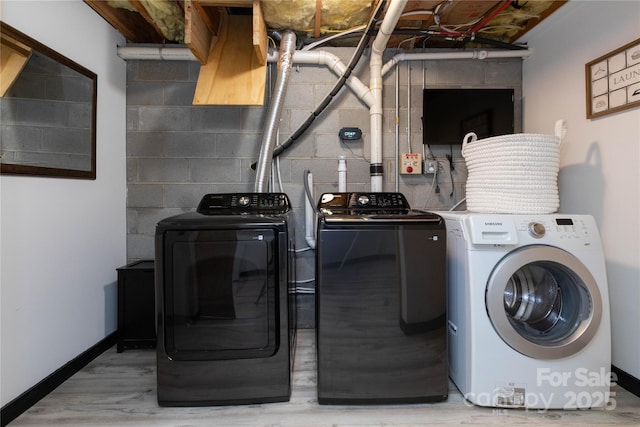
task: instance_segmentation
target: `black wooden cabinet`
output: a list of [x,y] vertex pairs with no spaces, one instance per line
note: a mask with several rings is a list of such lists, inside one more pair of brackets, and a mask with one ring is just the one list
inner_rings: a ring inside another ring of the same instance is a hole
[[121,352],[128,348],[154,348],[156,343],[155,312],[154,262],[153,260],[143,260],[131,263],[117,269],[118,277],[118,319],[117,352]]

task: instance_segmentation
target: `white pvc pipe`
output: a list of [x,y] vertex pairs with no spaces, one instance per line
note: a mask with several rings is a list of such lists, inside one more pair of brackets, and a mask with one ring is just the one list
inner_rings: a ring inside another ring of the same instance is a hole
[[396,158],[395,177],[395,191],[399,193],[399,172],[398,168],[399,150],[399,91],[400,83],[399,68],[396,64],[395,71],[395,152]]
[[[348,67],[335,55],[329,52],[323,51],[295,51],[293,58],[294,63],[299,64],[316,64],[325,65],[337,76],[342,76]],[[355,76],[352,73],[346,81],[346,84],[356,95],[360,99],[370,108],[374,103],[374,97],[372,91],[360,80]]]
[[497,51],[479,50],[459,52],[434,52],[412,53],[399,53],[389,60],[382,68],[382,76],[386,75],[396,64],[403,61],[432,60],[470,59],[477,59],[482,60],[492,58],[525,58],[531,55],[532,51],[529,49],[521,50],[503,50]]
[[[305,193],[305,239],[308,245],[311,249],[315,249],[315,210]],[[311,194],[313,200],[313,179],[312,174],[313,173],[309,172],[306,177],[307,181],[307,185]]]
[[[479,50],[459,52],[434,52],[412,53],[399,53],[385,63],[382,69],[382,76],[386,75],[397,63],[404,61],[466,59],[513,58],[526,58],[532,54],[531,48],[521,50],[506,50],[495,51]],[[117,55],[123,60],[161,60],[198,61],[190,49],[185,47],[164,47],[127,45],[129,46],[117,46]],[[305,64],[321,64],[328,65],[333,62],[341,60],[331,53],[323,51],[296,51],[293,58],[294,63]],[[270,49],[267,58],[267,62],[277,62],[277,51]],[[347,66],[335,64],[337,65],[330,67],[333,72],[339,75]]]
[[347,192],[347,171],[346,160],[344,156],[340,156],[338,162],[338,192]]
[[[117,55],[124,60],[166,60],[189,61],[198,61],[190,49],[185,47],[175,47],[171,48],[163,47],[139,46],[117,46]],[[346,69],[346,65],[335,55],[329,52],[323,51],[304,51],[296,50],[293,55],[293,64],[325,65],[337,76],[342,76]],[[364,102],[367,107],[371,107],[374,103],[373,96],[370,89],[360,80],[352,73],[345,83],[354,93],[358,98]],[[267,56],[267,62],[276,62],[278,58],[278,53],[275,49],[270,49]]]
[[183,47],[174,47],[138,46],[130,46],[117,46],[117,54],[121,59],[128,60],[167,60],[190,61],[197,61],[197,58],[193,54],[189,48]]
[[387,10],[377,35],[372,45],[371,51],[370,68],[370,88],[374,96],[374,105],[370,107],[371,159],[370,157],[371,192],[383,192],[382,120],[383,115],[382,104],[382,88],[383,84],[382,75],[382,55],[386,47],[388,41],[405,7],[407,0],[392,0]]
[[411,134],[412,130],[411,125],[411,110],[412,106],[411,105],[412,81],[411,77],[412,71],[410,62],[407,65],[407,131],[406,129],[407,135],[407,145],[408,153],[413,153],[411,141]]

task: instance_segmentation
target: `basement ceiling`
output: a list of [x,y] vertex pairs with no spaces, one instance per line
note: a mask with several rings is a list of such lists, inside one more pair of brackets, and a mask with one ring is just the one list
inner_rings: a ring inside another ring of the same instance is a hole
[[[331,46],[355,46],[359,39],[358,28],[367,24],[379,0],[83,0],[124,35],[129,43],[160,44],[186,44],[202,64],[206,63],[208,54],[226,16],[245,15],[251,17],[253,26],[252,39],[258,55],[266,56],[270,31],[291,30],[297,33],[298,42],[304,44],[316,42]],[[512,43],[568,1],[523,0],[409,0],[393,36],[389,39],[388,47],[409,50],[420,48],[512,47]]]
[[[126,37],[128,47],[139,45],[186,46],[201,65],[193,101],[193,105],[263,105],[265,99],[266,73],[269,47],[278,45],[279,32],[289,30],[296,33],[297,49],[304,50],[328,46],[359,46],[364,31],[368,31],[371,43],[378,24],[384,17],[385,8],[394,0],[83,0]],[[477,48],[522,49],[513,42],[568,1],[519,0],[408,0],[392,34],[387,40],[387,48],[398,48],[408,51],[425,48],[443,48],[454,49]],[[379,21],[371,22],[374,13]]]

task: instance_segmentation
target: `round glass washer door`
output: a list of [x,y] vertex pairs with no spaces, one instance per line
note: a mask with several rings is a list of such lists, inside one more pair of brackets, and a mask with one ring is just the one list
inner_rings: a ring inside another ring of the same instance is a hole
[[495,267],[488,281],[485,298],[488,315],[497,333],[510,347],[527,356],[539,359],[557,359],[572,355],[584,348],[592,339],[598,328],[602,314],[602,302],[598,286],[590,271],[573,255],[558,248],[541,245],[533,245],[520,248],[506,255]]

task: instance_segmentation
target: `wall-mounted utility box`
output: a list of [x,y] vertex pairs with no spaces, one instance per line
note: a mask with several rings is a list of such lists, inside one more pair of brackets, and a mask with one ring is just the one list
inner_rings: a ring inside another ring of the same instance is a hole
[[437,173],[438,169],[438,164],[437,160],[426,160],[425,162],[424,169],[424,173],[427,174],[433,174]]
[[419,153],[402,153],[400,161],[400,168],[399,170],[401,174],[422,174],[422,155]]

